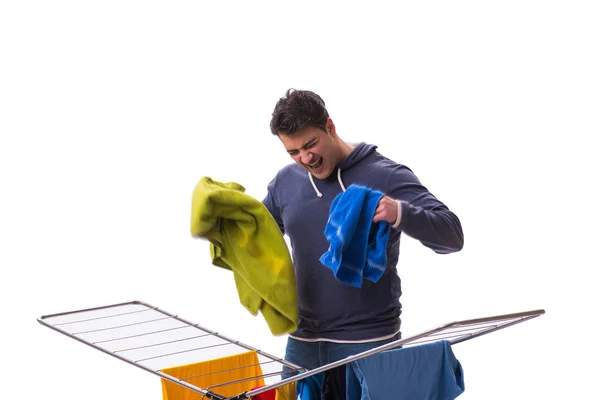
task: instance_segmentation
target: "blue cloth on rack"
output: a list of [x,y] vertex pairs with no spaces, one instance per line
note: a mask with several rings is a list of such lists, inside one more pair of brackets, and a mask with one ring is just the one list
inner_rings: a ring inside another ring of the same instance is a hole
[[321,400],[321,396],[323,377],[323,372],[315,374],[300,380],[296,382],[296,394],[297,400]]
[[453,354],[450,343],[445,340],[432,343],[384,351],[349,363],[347,367],[347,385],[346,392],[348,400],[449,400],[454,399],[464,392],[464,379],[462,366]]
[[319,258],[322,264],[333,270],[335,278],[340,281],[356,287],[362,287],[363,278],[376,283],[385,270],[387,263],[386,249],[390,230],[390,224],[384,221],[376,223],[372,222],[378,203],[383,196],[382,192],[359,185],[353,184],[335,198],[331,205],[329,218],[325,228],[325,236],[330,244],[329,249]]

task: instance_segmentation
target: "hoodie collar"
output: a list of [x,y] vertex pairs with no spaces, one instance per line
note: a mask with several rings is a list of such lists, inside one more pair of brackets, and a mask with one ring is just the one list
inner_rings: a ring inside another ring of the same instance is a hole
[[[337,167],[337,176],[338,182],[343,191],[347,190],[343,183],[341,173],[342,169],[346,170],[356,165],[372,153],[376,151],[377,146],[361,142],[356,144],[348,156],[342,160],[342,161]],[[309,172],[308,173],[309,179],[318,197],[322,197],[323,195],[319,190],[315,183],[313,175]]]

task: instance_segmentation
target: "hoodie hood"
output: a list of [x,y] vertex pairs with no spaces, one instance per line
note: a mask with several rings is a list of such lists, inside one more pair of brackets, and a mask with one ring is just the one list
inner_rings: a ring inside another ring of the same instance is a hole
[[[360,163],[364,159],[371,154],[376,151],[377,147],[376,145],[368,144],[364,142],[360,142],[356,144],[348,156],[342,160],[342,162],[336,167],[337,171],[337,178],[340,185],[343,191],[346,191],[342,178],[341,171],[349,169]],[[312,174],[308,171],[308,176],[311,183],[318,197],[322,197],[323,195],[319,190],[315,182]]]
[[347,157],[342,160],[338,167],[340,169],[346,170],[358,164],[364,159],[371,154],[376,151],[377,147],[376,145],[368,144],[364,142],[360,142],[355,145],[353,149]]

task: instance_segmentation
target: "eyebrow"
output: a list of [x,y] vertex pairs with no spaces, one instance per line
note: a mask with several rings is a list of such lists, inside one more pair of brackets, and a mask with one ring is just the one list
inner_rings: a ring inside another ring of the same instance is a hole
[[[317,137],[314,137],[304,144],[301,148],[305,148],[315,143],[318,139]],[[293,152],[298,150],[296,149],[288,149],[287,152],[289,153]]]

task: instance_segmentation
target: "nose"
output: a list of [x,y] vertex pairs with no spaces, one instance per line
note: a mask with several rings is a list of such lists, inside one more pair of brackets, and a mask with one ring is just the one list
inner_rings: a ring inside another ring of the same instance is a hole
[[301,162],[304,164],[309,164],[311,163],[314,156],[313,155],[311,152],[304,152],[302,153],[301,154]]

